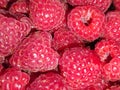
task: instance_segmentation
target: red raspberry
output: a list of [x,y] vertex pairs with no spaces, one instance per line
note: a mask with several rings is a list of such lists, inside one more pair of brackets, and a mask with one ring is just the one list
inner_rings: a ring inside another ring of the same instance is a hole
[[30,0],[30,17],[32,20],[35,27],[36,28],[39,30],[46,30],[44,31],[48,30],[47,31],[52,29],[58,27],[64,19],[65,15],[65,13],[64,4],[63,4],[58,0]]
[[120,10],[120,0],[113,0],[113,4],[114,4],[116,10]]
[[120,90],[120,86],[118,85],[114,85],[116,86],[112,86],[109,88],[105,90]]
[[120,12],[118,11],[110,11],[112,12],[108,12],[106,16],[107,21],[105,27],[105,32],[106,30],[105,34],[105,37],[109,39],[111,39],[115,41],[120,42]]
[[31,72],[46,71],[54,69],[57,67],[59,58],[59,54],[52,49],[51,46],[51,37],[49,33],[45,32],[37,32],[24,39],[24,40],[15,52],[10,60],[10,64],[13,66],[16,66],[24,70],[31,71]]
[[67,82],[71,88],[75,88],[73,90],[75,89],[82,90],[91,85],[94,85],[95,84],[100,80],[101,76],[101,70],[102,62],[101,64],[100,60],[96,54],[92,51],[88,49],[76,47],[77,48],[72,48],[68,50],[66,50],[63,54],[62,58],[59,61],[59,67],[62,75],[67,81]]
[[69,31],[69,29],[65,28],[59,28],[58,31],[57,30],[54,34],[54,37],[52,43],[52,47],[56,50],[63,50],[67,48],[78,46],[80,46],[82,42],[80,38],[73,33],[74,32]]
[[0,73],[3,68],[2,64],[0,62]]
[[116,56],[120,55],[120,48],[118,47],[120,47],[118,43],[112,40],[103,40],[99,42],[98,42],[95,47],[95,51],[98,55],[100,58],[102,62],[107,62],[112,58],[116,57]]
[[118,56],[119,57],[114,57],[110,62],[104,65],[103,70],[103,75],[105,79],[105,80],[110,81],[115,81],[120,80],[120,57]]
[[3,57],[13,53],[13,52],[18,45],[26,35],[30,32],[31,28],[29,24],[24,22],[21,22],[15,19],[10,17],[6,17],[0,14],[0,57]]
[[63,77],[58,74],[53,72],[48,72],[50,73],[42,74],[37,78],[36,77],[35,81],[33,81],[29,87],[28,86],[27,90],[70,90],[66,88],[68,87],[64,84],[66,84],[64,79],[63,78]]
[[107,10],[110,6],[112,2],[112,0],[67,0],[69,4],[74,5],[72,6],[79,5],[92,5],[93,7],[93,5],[100,9],[102,12],[106,12]]
[[73,31],[78,34],[79,34],[79,36],[83,38],[85,40],[89,41],[93,41],[98,38],[102,35],[102,30],[103,22],[105,21],[104,14],[96,8],[92,6],[78,6],[75,8],[69,13],[68,18],[68,27]]
[[0,0],[0,7],[5,8],[6,8],[7,5],[10,0]]
[[19,0],[15,2],[11,5],[11,6],[9,10],[11,14],[12,13],[28,13],[28,9],[29,11],[28,6],[27,0]]
[[4,74],[0,76],[0,89],[3,90],[25,90],[26,85],[29,83],[30,77],[27,73],[23,72],[22,72],[17,68],[8,68],[4,73]]

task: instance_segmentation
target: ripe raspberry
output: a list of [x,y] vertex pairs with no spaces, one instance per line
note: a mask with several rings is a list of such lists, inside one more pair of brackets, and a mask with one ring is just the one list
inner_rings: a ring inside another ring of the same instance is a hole
[[3,68],[2,64],[0,62],[0,73]]
[[51,42],[51,37],[49,33],[45,32],[37,32],[24,39],[23,41],[16,51],[15,52],[10,60],[10,64],[13,66],[16,66],[22,69],[23,70],[32,71],[30,72],[35,72],[42,71],[42,72],[54,69],[56,68],[58,64],[59,56],[57,52],[56,52],[50,47],[51,45],[50,40]]
[[63,54],[62,58],[59,61],[59,67],[62,75],[66,80],[70,87],[74,88],[73,90],[75,89],[82,90],[91,85],[93,85],[98,82],[99,79],[100,81],[101,75],[101,70],[102,62],[101,64],[100,60],[96,54],[92,51],[88,49],[76,47],[77,48],[72,48],[68,50],[66,50]]
[[0,76],[0,89],[3,90],[25,90],[26,85],[28,84],[30,79],[29,75],[24,72],[22,72],[17,68],[8,68],[4,73],[4,74]]
[[69,29],[65,28],[61,28],[59,29],[54,33],[54,37],[52,43],[52,47],[56,50],[63,50],[67,48],[78,46],[80,46],[82,42],[80,38],[73,33],[74,32],[69,31]]
[[102,62],[108,62],[110,59],[120,55],[120,48],[118,47],[120,47],[118,43],[112,40],[101,40],[103,41],[98,42],[95,47],[95,52],[97,53],[100,58]]
[[106,16],[107,21],[105,27],[105,32],[106,30],[105,35],[105,37],[109,39],[111,39],[115,41],[120,42],[120,36],[119,38],[120,34],[120,12],[118,11],[110,11],[112,12],[108,12]]
[[31,28],[28,23],[22,22],[19,21],[15,19],[10,17],[6,17],[1,14],[0,15],[0,57],[3,57],[13,53],[13,52],[18,45],[26,35],[30,32]]
[[116,86],[112,86],[109,88],[105,90],[120,90],[120,86],[118,85],[114,85]]
[[35,78],[35,82],[34,80],[29,87],[28,86],[27,90],[68,90],[65,84],[65,79],[64,81],[63,77],[58,74],[53,72],[48,72],[50,73],[42,74],[36,79]]
[[69,4],[74,5],[72,6],[79,5],[92,5],[93,7],[93,5],[100,9],[102,12],[106,12],[107,10],[110,6],[112,2],[112,0],[67,0]]
[[75,8],[69,13],[68,18],[68,26],[72,31],[76,33],[85,40],[89,41],[93,41],[98,38],[102,35],[102,27],[104,20],[105,22],[104,14],[96,8],[92,6],[78,6]]
[[116,10],[120,10],[120,0],[113,0],[113,4],[114,4]]
[[111,81],[115,81],[120,80],[120,67],[119,69],[120,65],[120,57],[118,56],[119,57],[114,57],[110,62],[110,63],[105,64],[103,68],[103,77],[106,79],[104,80]]
[[28,9],[29,11],[28,6],[29,8],[27,0],[19,0],[15,2],[11,5],[11,6],[9,10],[11,14],[12,13],[28,13]]
[[65,16],[65,13],[64,4],[63,4],[58,0],[30,0],[30,17],[32,20],[35,27],[36,28],[39,30],[43,30],[47,31],[57,27],[61,24],[61,21],[63,21]]
[[6,8],[7,5],[10,0],[0,0],[0,7],[5,8]]

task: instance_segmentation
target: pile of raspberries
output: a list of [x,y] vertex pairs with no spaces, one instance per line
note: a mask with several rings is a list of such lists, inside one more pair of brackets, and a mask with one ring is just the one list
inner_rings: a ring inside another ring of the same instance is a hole
[[120,90],[120,0],[0,0],[0,90]]

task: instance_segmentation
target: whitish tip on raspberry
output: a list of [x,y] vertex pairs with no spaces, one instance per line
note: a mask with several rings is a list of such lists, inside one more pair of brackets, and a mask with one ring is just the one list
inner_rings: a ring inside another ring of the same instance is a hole
[[84,89],[90,85],[94,85],[101,77],[101,67],[102,65],[98,56],[92,51],[88,49],[82,48],[72,48],[68,50],[67,50],[64,52],[62,57],[59,61],[59,66],[61,73],[61,74],[66,80],[68,84],[71,88],[78,89]]
[[27,90],[34,90],[32,89],[37,90],[69,90],[63,77],[56,73],[52,72],[47,72],[49,73],[42,74],[31,83],[30,86],[28,86]]
[[105,15],[100,10],[93,6],[88,6],[88,5],[86,6],[78,6],[73,9],[72,10],[68,15],[68,20],[67,22],[68,26],[70,29],[71,30],[75,33],[79,35],[83,40],[89,41],[93,41],[102,36],[103,32],[102,30],[103,26],[103,22],[105,21]]

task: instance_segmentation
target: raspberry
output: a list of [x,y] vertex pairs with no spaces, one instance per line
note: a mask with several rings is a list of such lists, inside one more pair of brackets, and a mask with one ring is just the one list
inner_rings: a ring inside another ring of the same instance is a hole
[[0,64],[0,73],[3,68],[2,64]]
[[105,27],[105,32],[106,30],[105,35],[105,36],[107,39],[111,39],[115,41],[120,42],[120,36],[119,38],[120,34],[120,12],[116,11],[110,11],[112,12],[108,12],[106,16],[107,21]]
[[80,46],[82,42],[81,39],[68,29],[66,28],[62,28],[58,29],[54,34],[54,37],[52,43],[52,47],[56,50],[63,50],[67,48],[78,46]]
[[43,30],[47,31],[53,29],[57,27],[61,24],[61,21],[63,21],[65,16],[65,13],[64,4],[63,4],[58,0],[41,0],[43,1],[39,0],[30,0],[30,17],[32,20],[35,27],[36,28],[39,30]]
[[109,87],[111,88],[105,89],[108,90],[120,90],[120,86],[116,85],[114,86]]
[[77,6],[76,8],[72,9],[73,10],[69,13],[68,18],[68,26],[70,29],[71,30],[76,33],[82,38],[85,40],[89,41],[93,41],[103,35],[101,34],[103,33],[102,30],[103,23],[105,20],[104,14],[96,8],[92,6]]
[[59,54],[50,47],[51,45],[50,40],[51,42],[51,37],[49,33],[45,32],[37,32],[24,39],[24,40],[12,56],[11,60],[10,58],[10,63],[12,66],[16,66],[22,69],[22,70],[26,70],[31,72],[35,72],[42,71],[42,72],[54,69],[57,67],[59,58]]
[[11,6],[9,10],[11,14],[12,13],[28,13],[28,5],[27,0],[19,0],[15,2],[11,5]]
[[28,23],[21,22],[15,19],[10,17],[6,17],[0,14],[0,57],[2,57],[12,54],[18,45],[19,43],[20,45],[20,43],[25,36],[29,33],[31,28],[30,27]]
[[88,49],[84,48],[76,47],[77,48],[72,48],[68,50],[66,50],[63,54],[63,55],[59,61],[59,66],[61,73],[61,74],[66,80],[70,87],[75,89],[82,90],[91,85],[93,85],[98,82],[98,81],[101,77],[101,73],[102,67],[101,69],[102,63],[101,64],[100,60],[96,54],[92,51]]
[[105,80],[110,81],[115,81],[120,80],[120,67],[119,69],[120,65],[120,57],[118,56],[119,57],[114,57],[110,62],[104,65],[103,70],[103,75],[105,79]]
[[4,74],[0,76],[0,89],[3,90],[25,90],[26,85],[29,83],[30,78],[28,74],[24,72],[22,72],[17,68],[8,68],[4,73]]
[[41,74],[37,79],[36,77],[35,81],[33,81],[27,89],[28,90],[69,90],[65,84],[66,84],[64,78],[58,74],[53,72],[49,72],[45,74]]
[[110,59],[120,55],[120,48],[118,47],[120,47],[118,43],[112,40],[103,40],[99,42],[95,45],[95,51],[98,55],[100,58],[102,62],[106,62],[110,61]]
[[7,4],[8,4],[9,0],[0,0],[0,7],[5,8],[6,8]]
[[107,10],[110,6],[112,2],[112,0],[67,0],[69,4],[74,5],[72,6],[79,5],[93,5],[100,9],[102,12],[106,12]]
[[113,0],[113,4],[114,4],[116,10],[120,10],[120,0]]

